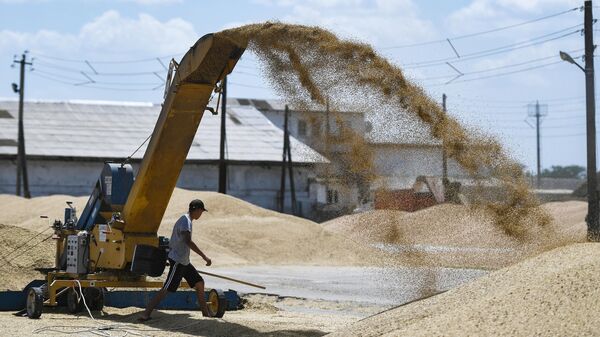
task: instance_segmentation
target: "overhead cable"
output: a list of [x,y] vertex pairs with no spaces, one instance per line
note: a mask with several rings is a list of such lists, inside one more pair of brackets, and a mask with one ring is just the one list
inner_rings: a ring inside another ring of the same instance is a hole
[[538,18],[514,24],[482,31],[446,38],[417,43],[401,45],[380,48],[384,50],[389,49],[398,49],[414,47],[435,44],[446,42],[449,40],[459,40],[463,39],[487,34],[505,30],[533,23],[552,18],[560,16],[568,13],[576,11],[581,9],[583,7],[576,7],[567,10],[545,16]]

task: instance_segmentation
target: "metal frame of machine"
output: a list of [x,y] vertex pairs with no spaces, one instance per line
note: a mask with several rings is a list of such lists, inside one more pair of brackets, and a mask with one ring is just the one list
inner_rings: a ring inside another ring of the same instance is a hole
[[[247,46],[240,46],[221,33],[204,35],[190,49],[178,64],[174,60],[167,78],[165,100],[138,173],[134,180],[132,166],[125,163],[106,163],[80,218],[71,204],[66,208],[64,221],[56,220],[53,226],[56,243],[56,256],[54,270],[49,272],[44,286],[29,288],[27,295],[27,313],[30,318],[41,317],[43,305],[54,306],[66,303],[69,311],[74,312],[81,310],[83,302],[91,309],[100,310],[103,305],[104,288],[162,288],[162,282],[148,281],[145,277],[162,275],[165,267],[167,239],[157,236],[157,231],[204,112],[213,93],[218,90],[218,83],[231,72]],[[223,291],[213,289],[208,292],[209,312],[215,317],[222,317],[227,306]]]

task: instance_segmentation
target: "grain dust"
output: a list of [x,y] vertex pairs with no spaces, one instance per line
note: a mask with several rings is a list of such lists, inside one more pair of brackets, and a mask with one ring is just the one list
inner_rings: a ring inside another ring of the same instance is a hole
[[[252,24],[220,32],[243,45],[248,45],[249,49],[257,55],[268,80],[276,91],[299,110],[319,107],[322,111],[327,105],[334,114],[338,111],[365,111],[383,120],[387,129],[394,131],[425,125],[431,134],[425,136],[440,140],[448,156],[455,161],[483,188],[483,181],[488,177],[502,188],[498,197],[490,200],[482,197],[473,206],[484,210],[492,216],[496,225],[511,236],[522,237],[530,228],[547,225],[551,219],[539,207],[539,202],[529,190],[522,168],[500,145],[497,141],[464,127],[455,119],[443,111],[439,104],[426,95],[423,89],[406,79],[401,69],[376,53],[369,44],[340,39],[332,33],[321,28],[271,22],[260,24]],[[376,177],[371,152],[363,135],[353,132],[350,127],[345,127],[336,141],[345,140],[344,144],[352,148],[341,161],[346,164],[335,173],[357,184],[360,189]],[[407,125],[407,117],[416,120]]]

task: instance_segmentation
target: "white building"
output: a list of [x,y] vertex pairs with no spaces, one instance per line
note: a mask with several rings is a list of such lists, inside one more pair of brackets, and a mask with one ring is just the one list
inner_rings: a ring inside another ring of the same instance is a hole
[[[414,117],[404,116],[402,121],[395,117],[395,124],[380,115],[376,117],[360,112],[343,111],[343,122],[356,132],[364,135],[373,154],[375,171],[379,178],[369,187],[371,191],[382,188],[391,189],[406,189],[411,188],[419,176],[442,177],[443,156],[441,142],[432,137],[428,127]],[[323,143],[322,138],[325,132],[325,127],[329,123],[330,133],[335,137],[337,131],[335,119],[331,115],[327,124],[325,111],[297,111],[290,107],[288,127],[292,135],[318,151]],[[310,185],[321,208],[331,208],[346,211],[360,205],[358,188],[348,187],[330,180],[317,179],[317,184]],[[252,106],[259,110],[277,126],[283,129],[285,103],[278,100],[232,99],[228,100],[229,106]],[[450,180],[463,180],[467,178],[465,173],[453,160],[449,160],[447,173]],[[329,157],[334,167],[336,164],[335,151]],[[339,151],[345,151],[342,147]]]
[[[72,101],[63,102],[31,101],[25,103],[24,116],[25,140],[30,191],[33,196],[56,194],[87,195],[91,192],[105,161],[123,162],[151,134],[161,108],[158,104],[145,103]],[[229,194],[269,209],[277,209],[279,197],[283,138],[283,131],[275,126],[253,106],[228,106],[226,154],[228,165],[227,189]],[[195,190],[217,190],[220,129],[220,117],[205,113],[177,183],[178,187]],[[16,171],[18,102],[14,101],[0,101],[0,193],[14,194],[16,189]],[[328,161],[311,148],[292,137],[291,143],[298,208],[302,216],[311,217],[316,200],[309,192],[310,184],[315,181],[314,166]],[[146,149],[144,144],[132,157],[131,163],[136,171]],[[290,208],[289,183],[285,183],[288,187],[285,204]]]

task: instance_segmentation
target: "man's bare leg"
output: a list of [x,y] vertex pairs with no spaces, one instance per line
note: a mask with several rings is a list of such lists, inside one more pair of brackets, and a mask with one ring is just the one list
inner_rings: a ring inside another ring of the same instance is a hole
[[196,283],[194,287],[196,291],[197,296],[199,305],[204,317],[208,317],[210,316],[208,311],[204,290],[204,282],[201,281]]
[[148,303],[147,307],[141,317],[141,320],[146,320],[150,318],[151,314],[156,307],[168,293],[167,289],[163,288],[151,299],[152,300]]

